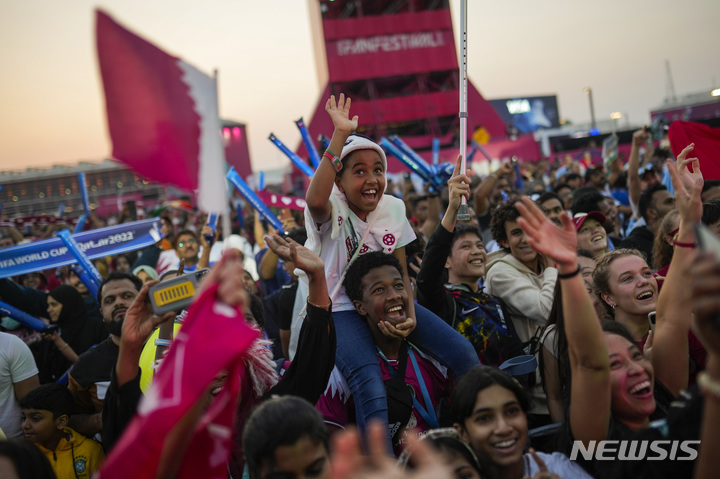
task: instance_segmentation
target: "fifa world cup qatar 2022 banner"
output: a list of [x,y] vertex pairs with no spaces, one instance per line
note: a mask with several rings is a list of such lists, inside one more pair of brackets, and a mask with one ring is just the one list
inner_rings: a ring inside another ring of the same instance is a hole
[[[80,233],[73,235],[80,248],[90,260],[97,258],[136,250],[153,244],[161,239],[161,220],[156,218],[130,223],[126,223]],[[60,238],[52,238],[45,240],[23,244],[8,248],[0,249],[0,278],[9,277],[69,265],[77,262]]]

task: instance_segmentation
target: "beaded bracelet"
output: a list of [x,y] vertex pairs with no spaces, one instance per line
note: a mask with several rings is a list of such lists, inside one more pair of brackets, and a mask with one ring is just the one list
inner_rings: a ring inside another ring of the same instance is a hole
[[341,159],[334,154],[329,150],[327,150],[323,153],[323,157],[324,157],[328,158],[331,162],[336,172],[339,172],[343,167]]

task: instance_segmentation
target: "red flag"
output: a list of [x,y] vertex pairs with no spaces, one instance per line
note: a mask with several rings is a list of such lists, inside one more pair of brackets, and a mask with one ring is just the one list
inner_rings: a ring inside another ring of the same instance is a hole
[[[227,478],[227,461],[231,448],[233,423],[239,390],[239,368],[243,367],[243,355],[259,334],[247,324],[239,310],[216,300],[216,288],[212,288],[199,298],[191,308],[149,390],[138,406],[138,412],[102,467],[99,476],[103,479],[149,479],[169,475],[168,467],[177,469],[177,478]],[[203,411],[203,394],[221,369],[228,371],[226,383],[207,411]]]
[[702,173],[705,180],[712,179],[720,179],[720,128],[712,128],[704,124],[684,121],[675,121],[670,125],[669,134],[669,138],[673,154],[677,157],[683,149],[691,143],[695,143],[694,150],[690,153],[690,157],[698,157]]
[[205,211],[224,211],[226,205],[224,186],[225,163],[217,105],[217,87],[214,79],[176,57],[172,56],[121,26],[101,10],[96,13],[96,34],[99,63],[105,95],[109,131],[113,146],[113,156],[147,178],[188,190],[199,189],[198,202]]

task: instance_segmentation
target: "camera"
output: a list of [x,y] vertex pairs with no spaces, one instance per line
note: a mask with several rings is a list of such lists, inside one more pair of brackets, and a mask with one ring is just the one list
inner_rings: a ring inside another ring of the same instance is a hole
[[150,287],[148,292],[153,310],[154,314],[161,316],[169,312],[180,312],[191,304],[198,289],[201,280],[209,271],[209,269],[203,269],[198,271],[190,273],[158,283]]

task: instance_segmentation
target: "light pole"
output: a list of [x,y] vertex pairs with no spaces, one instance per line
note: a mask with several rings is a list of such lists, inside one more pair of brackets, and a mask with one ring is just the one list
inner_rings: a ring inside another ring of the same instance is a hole
[[591,116],[591,128],[592,130],[596,130],[596,123],[594,110],[594,106],[592,94],[592,91],[590,87],[586,87],[583,92],[588,95],[589,99],[590,110]]
[[610,118],[614,120],[614,132],[616,132],[618,128],[619,121],[623,116],[624,115],[620,112],[613,112],[610,114]]

